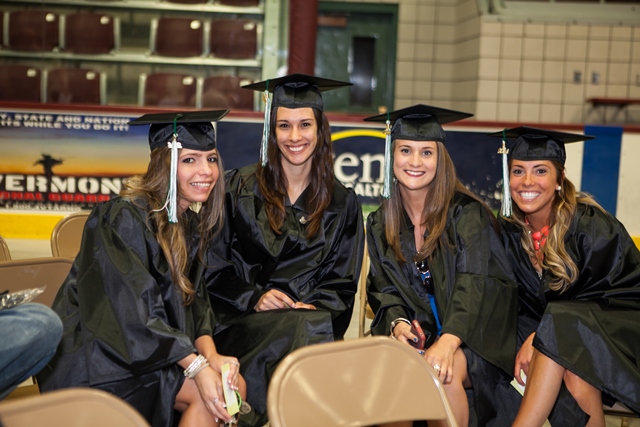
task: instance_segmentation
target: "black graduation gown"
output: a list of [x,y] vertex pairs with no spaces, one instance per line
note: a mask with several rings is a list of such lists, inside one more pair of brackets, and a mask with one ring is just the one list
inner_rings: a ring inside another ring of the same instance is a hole
[[[147,212],[122,198],[116,198],[96,206],[87,220],[83,234],[81,248],[69,274],[56,297],[53,308],[63,321],[64,333],[56,353],[50,363],[37,377],[42,391],[71,387],[95,387],[114,394],[131,404],[155,427],[167,427],[173,424],[175,398],[185,379],[178,361],[195,352],[194,341],[199,336],[212,334],[215,321],[203,286],[193,304],[185,307],[180,293],[173,282],[167,261],[152,231],[147,224]],[[198,215],[188,210],[192,252],[194,260],[198,237],[194,234]]]
[[[217,321],[216,343],[221,336],[219,351],[239,357],[241,372],[247,381],[247,400],[259,415],[254,425],[262,425],[266,420],[266,394],[269,381],[279,361],[293,350],[311,344],[342,339],[350,322],[364,250],[363,219],[360,205],[354,192],[335,181],[332,201],[324,213],[321,227],[315,237],[307,241],[304,225],[299,220],[308,214],[305,209],[307,189],[293,205],[287,200],[285,206],[286,214],[280,235],[275,234],[270,227],[254,173],[255,165],[227,172],[226,225],[221,237],[211,246],[207,284]],[[274,310],[257,313],[254,308],[261,296],[272,288],[281,291],[295,300],[314,305],[318,310]],[[240,417],[241,422],[251,424],[250,417]]]
[[[578,204],[577,211],[564,240],[567,253],[576,263],[579,273],[577,280],[562,294],[548,288],[549,275],[545,271],[540,279],[520,243],[521,228],[501,218],[504,243],[520,288],[519,344],[535,331],[534,347],[602,392],[604,403],[622,402],[636,413],[640,413],[640,253],[624,227],[616,218],[590,205]],[[568,425],[566,413],[556,425]],[[570,395],[565,394],[564,398],[573,400]]]
[[[508,385],[512,378],[516,347],[517,289],[499,238],[491,224],[491,215],[480,203],[465,195],[456,193],[449,207],[445,238],[452,248],[438,248],[429,261],[435,289],[435,297],[443,333],[452,333],[463,341],[462,347],[468,362],[468,372],[473,386],[472,395],[474,411],[470,414],[471,425],[486,426],[506,426],[511,424],[517,410],[518,392]],[[390,335],[390,321],[400,317],[419,320],[427,338],[426,348],[437,338],[437,326],[424,286],[413,261],[416,254],[413,225],[405,211],[405,228],[400,230],[401,248],[407,262],[400,265],[385,237],[383,206],[369,216],[367,223],[367,239],[371,263],[367,286],[368,301],[375,315],[372,325],[373,335]]]

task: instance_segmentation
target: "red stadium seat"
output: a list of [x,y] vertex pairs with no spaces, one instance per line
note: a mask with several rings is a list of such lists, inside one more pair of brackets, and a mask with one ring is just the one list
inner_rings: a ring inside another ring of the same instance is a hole
[[254,98],[254,91],[246,89],[242,89],[241,86],[252,83],[252,80],[247,78],[230,76],[211,76],[204,79],[202,93],[202,108],[219,109],[236,109],[253,110]]
[[254,59],[257,55],[257,29],[258,25],[256,21],[237,19],[225,19],[221,20],[214,20],[211,22],[210,41],[209,39],[211,55],[218,58],[235,59]]
[[59,18],[58,13],[40,10],[27,9],[7,12],[8,18],[6,24],[8,27],[8,40],[4,40],[11,49],[25,51],[51,51],[59,47]]
[[85,104],[102,105],[106,104],[106,75],[89,69],[79,68],[59,68],[46,71],[45,88],[46,97],[45,102],[52,103],[75,104]]
[[193,76],[185,74],[169,73],[153,73],[140,75],[139,90],[139,104],[146,106],[173,107],[180,107],[197,108],[196,97],[198,84],[197,79]]
[[25,65],[7,64],[0,64],[0,100],[5,101],[41,102],[42,98],[41,79],[41,71],[37,68]]
[[64,51],[80,54],[106,54],[116,50],[119,44],[119,20],[107,14],[88,12],[77,13],[69,14],[63,17],[62,24],[64,39]]
[[176,17],[163,17],[152,20],[150,37],[151,53],[155,55],[177,57],[195,57],[202,56],[204,49],[204,25],[203,21],[196,19]]

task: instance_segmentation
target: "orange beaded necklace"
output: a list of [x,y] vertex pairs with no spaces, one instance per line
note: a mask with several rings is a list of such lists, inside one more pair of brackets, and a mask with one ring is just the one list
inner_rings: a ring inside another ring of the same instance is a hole
[[[531,231],[528,232],[532,235],[534,249],[537,253],[541,248],[543,248],[546,243],[547,238],[549,234],[550,229],[548,225],[546,225],[539,231],[531,233]],[[525,222],[529,227],[530,225],[528,220],[525,216]]]

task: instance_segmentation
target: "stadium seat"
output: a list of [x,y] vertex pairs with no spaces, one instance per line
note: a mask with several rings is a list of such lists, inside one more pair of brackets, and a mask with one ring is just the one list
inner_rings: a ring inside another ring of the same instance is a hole
[[61,104],[81,104],[106,105],[106,75],[102,73],[89,69],[79,68],[57,68],[45,72],[45,97],[44,102]]
[[26,65],[10,64],[0,64],[0,100],[5,101],[30,102],[42,102],[42,74],[40,69]]
[[258,22],[244,19],[220,19],[222,20],[212,20],[209,40],[210,52],[213,57],[229,59],[254,59],[257,55],[258,40],[257,36]]
[[195,57],[202,56],[204,51],[204,25],[203,21],[196,19],[176,17],[160,17],[152,20],[151,24],[150,41],[150,49],[152,55],[176,57]]
[[106,54],[119,49],[119,19],[113,17],[107,14],[88,12],[83,12],[79,13],[74,13],[63,16],[61,20],[61,26],[64,36],[63,40],[64,46],[64,51],[79,54]]
[[173,73],[152,73],[150,74],[141,74],[139,82],[138,104],[145,106],[172,107],[180,107],[195,108],[198,106],[197,101],[198,79],[192,75]]
[[8,37],[4,40],[9,48],[21,51],[41,51],[39,52],[53,51],[59,47],[59,15],[56,13],[42,10],[26,9],[17,11],[5,12],[8,16],[5,20],[5,25],[9,28],[5,28]]
[[202,108],[219,109],[223,109],[227,108],[232,109],[236,109],[253,110],[254,98],[254,92],[250,90],[241,88],[241,86],[252,83],[251,79],[240,77],[222,75],[224,76],[211,76],[204,79],[202,87]]

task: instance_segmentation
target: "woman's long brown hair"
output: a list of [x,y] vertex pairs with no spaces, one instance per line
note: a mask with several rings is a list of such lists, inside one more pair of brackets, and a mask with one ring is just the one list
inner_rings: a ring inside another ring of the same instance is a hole
[[[331,135],[329,122],[323,112],[317,109],[312,108],[317,125],[317,142],[315,152],[312,154],[308,196],[306,200],[306,210],[309,214],[306,225],[306,235],[308,239],[316,235],[321,226],[323,214],[330,203],[333,195],[334,175]],[[265,207],[270,227],[276,234],[280,234],[285,216],[285,210],[284,205],[287,194],[288,182],[281,164],[281,155],[278,147],[276,135],[276,108],[271,115],[270,130],[267,153],[268,163],[263,167],[260,163],[256,170],[256,177],[260,191],[265,201]]]
[[[147,218],[169,265],[173,281],[182,293],[185,305],[189,305],[192,301],[196,291],[188,276],[188,270],[190,262],[185,226],[186,220],[186,212],[178,217],[178,223],[169,223],[167,209],[162,209],[165,203],[169,183],[170,157],[170,149],[160,148],[151,151],[149,165],[145,174],[131,177],[124,182],[125,187],[119,195],[129,198],[134,204],[144,209],[149,209]],[[203,262],[206,248],[211,239],[220,228],[223,221],[224,185],[224,173],[221,159],[218,154],[219,177],[208,199],[199,209],[200,220],[198,230],[200,237],[198,256]],[[178,198],[180,197],[178,184]]]
[[[430,257],[438,247],[446,244],[444,237],[450,203],[457,192],[464,194],[478,201],[490,212],[490,210],[482,200],[466,188],[460,181],[457,176],[454,164],[443,143],[436,140],[438,154],[436,172],[433,180],[430,185],[428,194],[422,214],[422,223],[426,228],[427,236],[414,261],[420,261]],[[385,235],[388,243],[392,248],[397,259],[402,263],[407,262],[401,250],[399,231],[405,226],[405,220],[402,196],[397,183],[393,182],[391,197],[383,202],[385,222]]]

